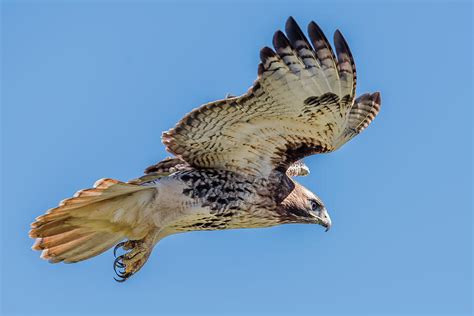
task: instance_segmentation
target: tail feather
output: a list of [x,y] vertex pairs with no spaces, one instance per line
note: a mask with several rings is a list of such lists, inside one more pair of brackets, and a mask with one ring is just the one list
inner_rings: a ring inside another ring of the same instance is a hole
[[88,259],[97,255],[109,249],[115,245],[123,239],[121,236],[117,237],[116,235],[106,234],[102,234],[96,237],[92,240],[86,245],[76,251],[67,254],[69,255],[64,260],[65,263],[73,263]]
[[48,237],[41,238],[37,238],[34,245],[32,247],[33,250],[41,250],[55,247],[75,240],[82,237],[90,234],[90,232],[86,232],[80,228],[76,228],[56,235],[52,235]]
[[44,215],[37,217],[36,221],[31,224],[30,237],[37,239],[31,249],[43,251],[41,257],[53,263],[60,262],[77,262],[97,255],[107,250],[124,238],[139,239],[143,238],[148,230],[148,225],[143,225],[146,221],[148,203],[154,198],[154,189],[151,187],[129,184],[110,179],[103,179],[96,182],[93,188],[79,191],[72,198],[64,200],[55,208],[48,210]]
[[36,222],[31,225],[32,229],[30,232],[30,237],[34,238],[38,238],[42,236],[51,236],[61,234],[69,231],[75,227],[68,225],[66,221],[67,217],[60,219],[50,219],[46,218],[43,222]]
[[62,261],[66,258],[68,253],[72,252],[77,251],[89,243],[94,236],[94,234],[89,234],[84,236],[68,242],[66,242],[54,247],[44,249],[41,256],[42,259],[50,260],[56,262]]

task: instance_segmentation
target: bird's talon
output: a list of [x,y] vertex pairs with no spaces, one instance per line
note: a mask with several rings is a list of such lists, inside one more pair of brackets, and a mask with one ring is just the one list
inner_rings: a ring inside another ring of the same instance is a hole
[[[114,256],[116,257],[113,264],[114,270],[118,278],[113,278],[118,282],[123,282],[130,277],[141,268],[148,258],[151,251],[151,249],[147,247],[147,245],[142,242],[138,241],[130,241],[121,242],[115,246],[114,251]],[[117,248],[121,248],[125,250],[132,250],[117,257]]]
[[115,246],[113,251],[114,255],[114,257],[117,257],[117,251],[120,247],[121,248],[126,251],[129,250],[133,249],[137,244],[137,241],[133,240],[126,240],[128,241],[123,241],[119,243]]
[[117,250],[126,244],[126,243],[127,242],[123,241],[119,243],[114,247],[113,254],[114,252],[114,257],[117,257],[117,253],[116,255]]
[[124,264],[123,263],[119,261],[123,260],[124,256],[125,255],[123,255],[116,257],[116,259],[114,261],[114,267],[115,265],[119,266]]

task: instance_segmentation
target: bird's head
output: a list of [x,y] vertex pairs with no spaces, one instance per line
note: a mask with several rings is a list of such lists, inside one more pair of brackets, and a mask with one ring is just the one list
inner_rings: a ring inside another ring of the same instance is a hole
[[326,208],[318,196],[299,184],[295,182],[295,187],[285,199],[281,203],[280,212],[286,222],[301,223],[307,223],[318,224],[326,228],[327,232],[331,226],[331,220]]

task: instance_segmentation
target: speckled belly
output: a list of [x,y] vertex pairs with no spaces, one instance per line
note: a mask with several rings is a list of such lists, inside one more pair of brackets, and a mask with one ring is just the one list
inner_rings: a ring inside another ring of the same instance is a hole
[[258,191],[265,183],[255,183],[231,172],[214,170],[189,170],[175,173],[170,177],[169,181],[177,181],[179,185],[175,183],[173,187],[179,187],[181,192],[173,192],[181,195],[180,203],[181,207],[175,210],[166,221],[166,225],[171,231],[180,232],[198,230],[217,230],[239,228],[251,228],[272,226],[278,224],[278,220],[272,214],[271,210],[273,205],[270,196],[263,195]]

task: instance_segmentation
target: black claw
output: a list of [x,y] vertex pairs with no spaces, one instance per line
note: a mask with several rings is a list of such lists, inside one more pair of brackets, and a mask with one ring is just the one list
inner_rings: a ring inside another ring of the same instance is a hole
[[130,272],[126,272],[126,265],[122,262],[126,255],[122,255],[117,257],[114,261],[113,268],[114,266],[114,271],[118,278],[113,278],[118,282],[123,282],[127,280],[134,273]]
[[116,267],[121,269],[126,267],[125,266],[123,263],[119,262],[118,261],[115,265]]
[[121,278],[122,278],[126,277],[127,273],[125,271],[121,272],[122,271],[116,271],[116,275]]
[[128,242],[132,242],[133,247],[136,244],[132,241],[122,241],[115,246],[113,251],[115,259],[113,263],[113,265],[114,271],[118,278],[114,277],[114,280],[118,282],[123,282],[125,281],[133,275],[133,272],[126,272],[126,264],[123,263],[124,258],[131,259],[137,255],[139,253],[135,253],[132,258],[131,256],[130,258],[130,252],[126,252],[125,254],[118,256],[117,255],[117,250],[122,247]]
[[125,279],[127,278],[122,278],[118,279],[114,277],[114,280],[121,283],[127,280]]
[[124,277],[123,276],[123,272],[122,274],[120,271],[115,270],[115,274],[120,278]]
[[125,243],[127,242],[123,241],[119,243],[114,247],[113,254],[114,252],[114,257],[117,257],[116,253],[118,249],[122,247],[124,244],[125,246]]
[[114,280],[118,282],[123,282],[125,281],[133,275],[133,273],[129,272],[127,273],[117,273],[118,279],[114,277]]
[[116,259],[114,261],[114,267],[118,266],[118,267],[122,268],[126,266],[120,261],[123,261],[124,255],[120,255],[122,256],[116,257]]

